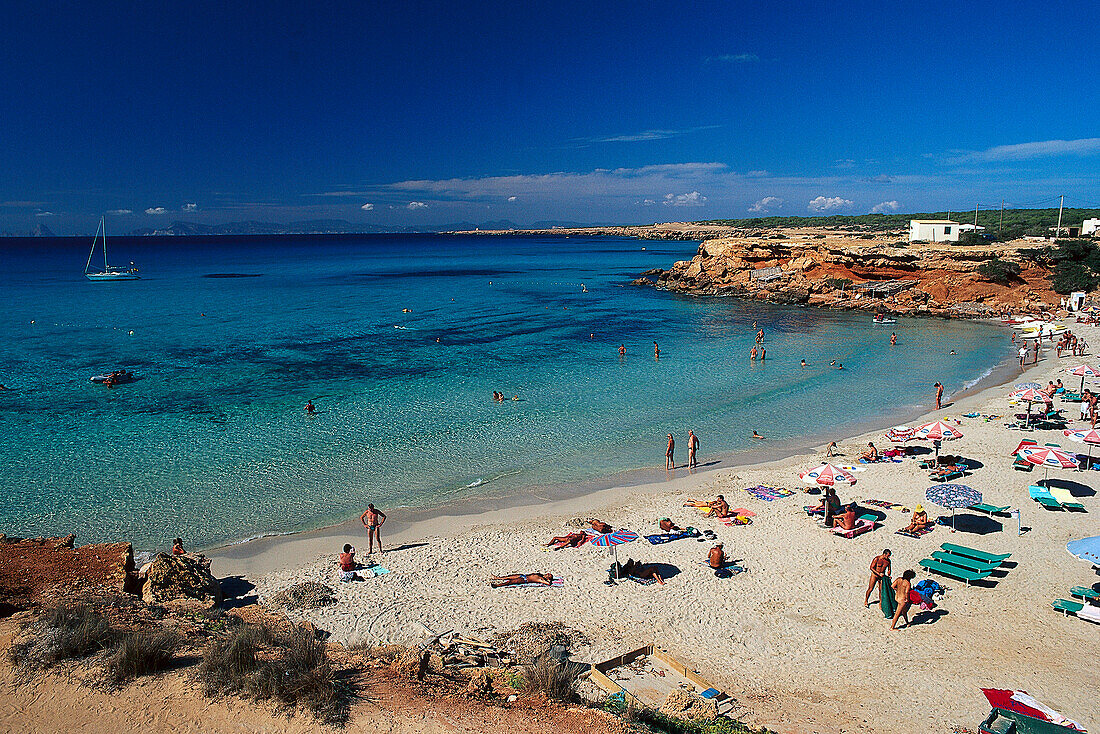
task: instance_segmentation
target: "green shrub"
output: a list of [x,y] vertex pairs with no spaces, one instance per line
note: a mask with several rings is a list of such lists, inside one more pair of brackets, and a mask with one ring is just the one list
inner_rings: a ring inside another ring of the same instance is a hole
[[135,678],[159,672],[168,667],[181,643],[181,637],[173,631],[155,630],[129,633],[122,637],[112,649],[104,662],[107,684],[116,688]]
[[846,288],[851,285],[853,281],[851,279],[841,278],[827,278],[822,281],[825,286],[832,289],[839,289]]
[[1020,268],[1018,264],[1000,259],[996,257],[978,266],[977,271],[982,277],[992,282],[1006,285],[1011,281],[1019,276]]
[[1073,291],[1091,291],[1100,285],[1100,247],[1094,241],[1087,239],[1056,240],[1053,256],[1054,265],[1051,279],[1052,287],[1058,293],[1067,294]]

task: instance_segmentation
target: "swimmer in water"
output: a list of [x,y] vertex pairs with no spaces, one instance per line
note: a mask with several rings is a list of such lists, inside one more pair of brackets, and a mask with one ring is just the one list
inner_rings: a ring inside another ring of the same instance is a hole
[[897,337],[896,333],[892,333],[890,339],[890,343],[892,346],[897,344]]
[[766,357],[766,349],[762,347],[761,346],[760,357],[760,362],[765,361]]
[[758,354],[758,350],[755,345],[750,352],[750,361],[755,362],[757,358]]
[[804,358],[801,361],[801,366],[803,369],[806,368],[807,364]]
[[312,415],[316,413],[315,407],[311,400],[308,400],[305,406],[305,411],[308,415]]
[[619,348],[618,349],[619,356],[621,357],[625,356],[625,344],[621,344]]
[[658,344],[655,340],[654,342],[654,353],[655,359],[659,359],[660,355],[660,352]]
[[755,429],[753,432],[753,438],[763,440],[764,438],[763,436],[759,434]]

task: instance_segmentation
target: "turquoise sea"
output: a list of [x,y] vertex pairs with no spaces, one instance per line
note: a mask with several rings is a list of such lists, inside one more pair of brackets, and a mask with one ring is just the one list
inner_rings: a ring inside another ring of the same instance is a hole
[[[779,442],[813,434],[850,433],[859,425],[928,406],[938,379],[954,394],[1012,356],[1007,332],[987,324],[906,319],[891,327],[872,325],[867,315],[716,299],[694,299],[627,285],[641,271],[692,257],[699,243],[617,239],[398,235],[390,236],[263,238],[114,238],[110,242],[113,263],[137,262],[144,277],[137,282],[91,283],[81,277],[89,240],[0,240],[3,317],[0,321],[0,440],[0,531],[16,536],[76,533],[80,542],[131,538],[139,549],[159,546],[178,533],[195,547],[323,525],[357,515],[368,500],[385,508],[439,504],[460,498],[578,482],[663,463],[665,436],[671,431],[683,448],[690,428],[702,439],[701,458],[759,448],[753,429]],[[138,381],[111,390],[89,382],[89,376],[121,367],[135,371]],[[766,334],[767,362],[749,363],[756,321]],[[491,401],[494,390],[509,396],[503,404]],[[308,398],[320,412],[304,415]]]

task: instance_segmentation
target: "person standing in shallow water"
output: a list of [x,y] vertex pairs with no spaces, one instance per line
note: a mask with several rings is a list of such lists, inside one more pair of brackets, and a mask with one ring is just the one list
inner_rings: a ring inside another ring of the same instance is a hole
[[369,502],[367,510],[361,516],[361,522],[367,530],[368,536],[368,553],[372,553],[375,541],[377,540],[379,553],[383,552],[380,536],[380,528],[386,519],[386,515],[381,511],[375,508],[374,504]]
[[688,468],[694,468],[698,466],[696,456],[696,452],[700,442],[691,429],[689,430],[688,443]]
[[659,359],[660,355],[660,352],[658,344],[655,340],[654,342],[654,353],[655,359]]
[[941,409],[942,405],[942,399],[944,388],[941,383],[937,382],[934,386],[936,389],[936,410]]
[[675,468],[674,457],[674,451],[675,445],[673,436],[670,432],[668,435],[668,441],[666,451],[666,470],[670,470]]

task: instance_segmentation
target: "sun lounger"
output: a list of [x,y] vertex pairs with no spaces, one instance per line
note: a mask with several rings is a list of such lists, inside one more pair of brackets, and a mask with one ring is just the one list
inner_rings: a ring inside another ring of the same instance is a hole
[[991,571],[977,572],[971,571],[955,565],[945,563],[932,559],[922,559],[918,564],[928,570],[946,576],[964,581],[968,587],[970,582],[984,579],[991,575]]
[[1066,488],[1050,488],[1049,492],[1062,507],[1068,510],[1086,512],[1084,505],[1076,501],[1071,493]]
[[1051,510],[1063,510],[1062,506],[1046,488],[1032,484],[1029,488],[1029,495],[1034,501],[1038,502],[1045,508]]
[[1076,614],[1084,609],[1084,603],[1061,599],[1057,599],[1052,602],[1052,606],[1055,610],[1060,611],[1066,616],[1071,613]]
[[1071,596],[1075,597],[1079,597],[1084,600],[1095,601],[1093,602],[1100,601],[1100,593],[1089,587],[1075,586],[1070,591]]
[[1000,562],[985,562],[963,556],[942,551],[936,551],[931,554],[933,559],[972,571],[977,572],[992,571],[997,570],[1000,566]]
[[1000,563],[1011,557],[1011,553],[995,554],[961,545],[946,542],[941,545],[941,549],[948,552],[989,563]]
[[1078,618],[1087,620],[1096,623],[1100,623],[1100,608],[1089,605],[1091,606],[1086,606],[1076,614]]
[[1010,508],[1010,506],[996,506],[982,503],[978,503],[968,507],[967,509],[978,511],[991,515],[999,514],[1007,512]]
[[1020,471],[1024,471],[1028,472],[1032,471],[1034,465],[1027,461],[1019,457],[1017,457],[1013,463],[1013,469]]
[[965,471],[958,468],[945,468],[940,470],[931,472],[929,476],[930,480],[940,482],[944,482],[965,476]]

